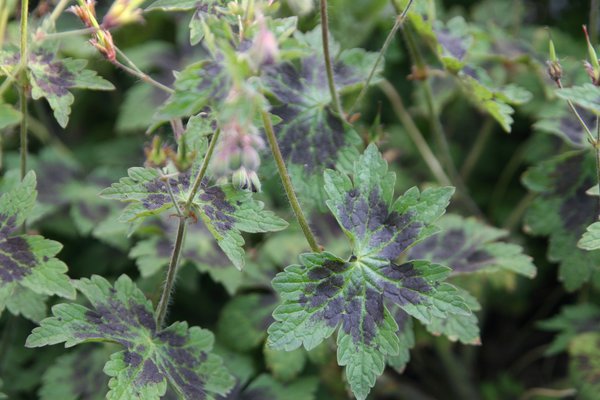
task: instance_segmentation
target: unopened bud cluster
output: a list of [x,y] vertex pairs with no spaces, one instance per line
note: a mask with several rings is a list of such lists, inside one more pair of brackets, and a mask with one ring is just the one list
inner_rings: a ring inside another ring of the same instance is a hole
[[256,192],[261,191],[261,184],[257,174],[257,171],[260,165],[260,159],[259,152],[265,145],[263,140],[259,135],[258,129],[252,125],[242,126],[236,119],[227,123],[222,129],[221,138],[215,149],[215,154],[212,159],[211,166],[213,174],[218,178],[225,179],[230,176],[233,185],[241,189]]
[[273,32],[268,29],[264,21],[261,17],[259,20],[260,25],[260,29],[253,42],[252,46],[249,51],[249,58],[252,66],[255,70],[259,70],[261,67],[275,64],[279,56],[279,48],[277,39]]

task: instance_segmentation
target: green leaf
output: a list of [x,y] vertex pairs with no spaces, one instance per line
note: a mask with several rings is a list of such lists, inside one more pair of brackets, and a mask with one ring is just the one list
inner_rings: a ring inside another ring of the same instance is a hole
[[[271,112],[281,120],[274,128],[282,154],[287,165],[293,182],[302,196],[318,205],[323,204],[326,196],[323,190],[323,171],[328,168],[350,170],[353,162],[358,155],[356,147],[361,141],[355,130],[337,117],[331,107],[332,99],[326,83],[327,79],[323,55],[318,51],[300,60],[295,64],[285,62],[267,70],[264,77],[265,86],[276,102]],[[334,64],[334,79],[338,93],[349,93],[363,86],[375,61],[376,55],[358,49],[342,51]],[[296,35],[300,42],[317,49],[321,49],[320,32],[316,30],[303,35]]]
[[20,313],[31,319],[37,320],[45,315],[45,309],[42,296],[55,294],[67,298],[74,298],[75,292],[66,274],[67,266],[55,257],[62,247],[60,243],[46,239],[37,235],[18,234],[21,226],[34,206],[36,198],[36,178],[34,173],[30,171],[18,185],[0,197],[0,311],[6,307],[15,315]]
[[569,353],[570,357],[569,364],[569,372],[570,378],[577,389],[577,398],[583,400],[592,400],[597,399],[600,388],[600,381],[597,379],[600,374],[600,335],[596,331],[579,335],[572,341],[569,347]]
[[0,129],[2,129],[19,124],[22,118],[22,114],[13,107],[7,104],[0,103]]
[[538,323],[539,327],[544,330],[556,332],[556,336],[551,344],[546,350],[546,354],[551,356],[567,350],[571,342],[575,340],[578,335],[587,332],[592,332],[600,330],[600,308],[595,305],[587,303],[584,303],[575,305],[563,307],[559,314],[547,320],[542,321]]
[[103,367],[110,353],[105,347],[99,346],[91,349],[87,348],[82,348],[58,357],[52,366],[46,370],[42,378],[42,385],[39,391],[39,400],[77,400],[81,399],[92,400],[102,400],[106,398],[108,381],[108,377],[103,372]]
[[596,250],[600,250],[600,222],[595,222],[587,228],[586,232],[584,233],[582,237],[577,244],[579,248],[590,251]]
[[[220,185],[212,184],[205,177],[193,201],[193,209],[204,227],[214,236],[219,246],[237,268],[241,269],[245,265],[242,232],[255,233],[283,230],[288,224],[270,211],[263,210],[264,204],[253,199],[252,193],[236,189],[230,184]],[[153,215],[158,215],[174,208],[167,185],[171,186],[175,200],[183,208],[191,192],[190,172],[180,173],[175,177],[163,179],[159,171],[151,168],[134,167],[129,169],[128,176],[103,191],[101,195],[107,198],[120,200],[129,203],[121,215],[121,221],[131,221]]]
[[558,89],[555,92],[560,99],[568,100],[581,107],[592,112],[597,115],[600,115],[600,88],[590,83],[587,83],[580,86],[576,86],[568,88]]
[[600,251],[587,251],[577,248],[577,243],[584,233],[587,227],[596,221],[598,210],[597,199],[585,192],[596,183],[596,162],[591,151],[569,152],[549,160],[529,169],[523,177],[523,183],[532,192],[538,194],[528,209],[525,218],[525,231],[531,234],[549,236],[548,260],[560,263],[559,278],[570,292],[575,290],[585,283],[597,277],[600,264]]
[[393,303],[391,305],[388,301],[388,306],[397,324],[398,328],[395,334],[399,337],[400,350],[398,354],[393,356],[388,357],[387,363],[394,368],[397,372],[402,373],[410,359],[410,350],[415,346],[415,341],[412,317],[401,308]]
[[272,321],[271,315],[275,307],[277,299],[273,294],[248,294],[233,297],[225,306],[221,312],[217,327],[218,338],[225,344],[232,349],[243,352],[248,351],[259,346],[264,340],[266,336],[266,329]]
[[269,328],[269,344],[277,349],[292,350],[302,345],[309,351],[337,331],[338,363],[346,367],[346,374],[352,390],[357,398],[364,400],[384,368],[387,357],[400,355],[400,340],[397,333],[398,326],[387,304],[395,304],[407,313],[428,325],[435,317],[444,318],[451,314],[472,315],[457,289],[442,281],[449,275],[450,269],[424,261],[408,261],[398,266],[394,261],[411,246],[437,230],[431,224],[443,214],[454,188],[431,189],[420,193],[415,187],[393,202],[394,173],[387,172],[387,165],[375,146],[371,144],[355,164],[352,178],[340,172],[327,171],[325,175],[326,187],[329,197],[327,204],[352,244],[352,256],[347,261],[327,252],[300,255],[301,264],[289,266],[273,280],[273,285],[284,301],[273,313],[275,321]]
[[186,322],[177,322],[163,329],[156,326],[152,304],[127,276],[123,275],[112,285],[102,277],[94,276],[90,279],[81,279],[73,284],[90,301],[92,309],[76,304],[60,304],[53,307],[53,316],[42,321],[39,327],[34,329],[26,342],[26,347],[40,347],[64,342],[66,347],[88,342],[104,342],[117,343],[125,349],[113,354],[103,370],[110,376],[108,399],[138,399],[142,400],[160,399],[166,392],[168,384],[183,399],[213,398],[217,394],[226,394],[233,385],[233,379],[223,366],[220,358],[210,353],[213,343],[213,335],[209,331],[194,327],[189,328]]
[[514,244],[497,241],[508,236],[508,232],[488,226],[474,218],[463,218],[457,215],[447,215],[440,219],[438,224],[442,229],[441,233],[431,237],[413,247],[410,251],[410,259],[423,259],[451,267],[453,275],[477,273],[482,272],[491,273],[501,270],[511,271],[531,278],[535,276],[536,270],[531,258],[523,254],[520,246]]
[[[45,98],[54,112],[54,116],[61,127],[66,127],[74,98],[70,89],[113,90],[114,86],[109,82],[100,77],[93,71],[84,69],[88,61],[68,58],[58,58],[54,53],[40,48],[30,53],[27,65],[28,71],[28,77],[31,84],[31,94],[34,99]],[[7,62],[14,67],[19,63],[18,54]]]

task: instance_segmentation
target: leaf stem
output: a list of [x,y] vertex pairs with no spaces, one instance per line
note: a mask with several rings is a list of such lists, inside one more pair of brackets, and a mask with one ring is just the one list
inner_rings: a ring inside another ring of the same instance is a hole
[[186,202],[184,211],[187,217],[194,199],[200,187],[202,180],[204,177],[208,168],[211,159],[217,142],[220,135],[220,129],[217,129],[213,135],[210,142],[205,156],[203,162],[197,175],[192,186],[187,202]]
[[506,221],[502,228],[512,232],[517,228],[520,221],[532,202],[537,196],[535,193],[530,192],[522,198],[520,202],[515,206],[510,214],[506,219]]
[[303,212],[296,195],[281,152],[277,142],[271,120],[268,112],[261,110],[264,127],[271,151],[276,163],[280,178],[284,187],[286,194],[300,226],[309,245],[313,252],[322,252]]
[[329,32],[328,11],[327,0],[320,0],[321,26],[323,51],[328,83],[329,88],[333,104],[336,112],[341,119],[344,119],[344,114],[335,86],[333,67],[330,55],[329,40]]
[[131,75],[136,77],[143,81],[148,83],[169,94],[173,94],[175,91],[169,87],[155,80],[148,75],[142,72],[129,67],[123,64],[117,60],[113,60],[112,64],[119,68],[120,68]]
[[460,174],[463,182],[467,182],[473,170],[480,158],[492,134],[495,123],[493,119],[488,117],[483,124],[474,144],[471,148],[468,155],[461,168]]
[[94,27],[86,28],[79,29],[60,32],[44,34],[39,40],[41,41],[52,40],[56,40],[61,39],[66,37],[82,35],[92,33],[93,33],[99,30]]
[[400,15],[396,16],[395,22],[384,43],[372,68],[366,81],[357,98],[353,104],[348,112],[348,115],[351,115],[362,99],[365,95],[369,87],[371,81],[377,69],[395,36],[398,30],[402,25],[414,0],[409,0],[409,2],[403,11]]
[[28,85],[27,72],[25,66],[27,65],[28,55],[28,22],[29,0],[21,0],[20,40],[20,63],[21,67],[20,76],[20,81],[21,87],[19,92],[20,106],[20,111],[22,115],[22,118],[20,126],[20,172],[21,180],[23,180],[27,172],[27,157],[28,145],[27,136],[28,126],[27,122],[28,118],[27,89]]
[[432,174],[441,185],[451,185],[451,181],[444,171],[439,161],[434,154],[411,116],[406,109],[400,96],[391,83],[384,79],[379,85],[380,89],[384,92],[391,104],[394,110],[423,159],[429,168]]
[[164,323],[165,318],[174,284],[182,247],[184,241],[187,223],[186,225],[187,218],[183,217],[179,217],[179,223],[174,247],[171,256],[166,278],[161,297],[158,303],[156,313],[156,318],[157,328],[161,329]]
[[7,1],[3,1],[1,2],[0,3],[0,48],[4,47],[3,46],[7,23],[9,14],[8,3]]

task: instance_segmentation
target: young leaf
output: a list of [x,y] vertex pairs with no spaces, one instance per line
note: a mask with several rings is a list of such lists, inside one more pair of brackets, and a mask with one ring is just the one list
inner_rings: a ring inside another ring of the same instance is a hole
[[[288,224],[270,211],[263,210],[263,203],[253,199],[252,193],[238,190],[231,185],[214,185],[205,178],[193,202],[194,210],[208,231],[214,236],[219,246],[235,266],[240,270],[245,265],[242,232],[256,233],[261,232],[277,231],[285,228]],[[176,201],[183,207],[190,195],[190,173],[181,173],[176,177],[163,179],[159,171],[151,168],[134,167],[129,169],[129,175],[105,190],[100,194],[104,197],[129,202],[121,216],[122,221],[133,221],[139,218],[160,214],[174,207],[167,184],[171,186]]]
[[393,303],[386,302],[388,308],[392,314],[398,327],[396,334],[399,339],[399,353],[396,355],[388,357],[387,362],[390,366],[394,368],[397,372],[402,373],[410,359],[410,350],[415,346],[415,340],[413,326],[413,318],[401,308]]
[[542,321],[538,323],[539,327],[544,330],[556,332],[556,336],[551,344],[546,350],[546,354],[551,356],[567,350],[570,343],[574,341],[578,335],[587,332],[592,332],[600,330],[600,308],[595,305],[587,303],[580,304],[564,307],[559,314],[547,320]]
[[[54,257],[63,247],[60,243],[46,239],[37,235],[17,234],[35,203],[36,195],[36,178],[34,173],[30,172],[18,185],[0,197],[0,311],[7,307],[14,314],[23,313],[27,318],[37,319],[45,314],[45,309],[43,305],[44,295],[57,295],[68,298],[74,298],[75,292],[68,278],[65,274],[67,270],[66,264]],[[40,313],[43,307],[44,313]]]
[[571,380],[577,389],[577,398],[583,400],[592,400],[597,399],[600,388],[600,383],[598,379],[600,372],[600,335],[596,332],[589,332],[577,336],[571,343],[569,347],[570,362],[569,363],[569,373]]
[[[186,235],[186,239],[182,249],[181,256],[182,266],[185,261],[193,264],[201,272],[207,272],[213,280],[223,284],[229,294],[234,294],[242,283],[243,276],[233,265],[214,240],[211,234],[202,223],[190,223]],[[176,230],[176,222],[165,218],[158,226],[161,233],[139,242],[131,249],[130,256],[135,259],[142,276],[146,277],[154,275],[168,265],[173,247]]]
[[273,313],[276,322],[269,327],[269,344],[277,349],[292,350],[302,345],[309,351],[338,330],[338,363],[346,367],[346,373],[352,390],[357,398],[364,399],[385,367],[385,357],[399,355],[400,343],[397,333],[398,327],[385,302],[395,304],[427,325],[435,317],[443,318],[450,314],[471,315],[469,309],[456,289],[443,281],[449,275],[450,269],[424,261],[408,261],[398,266],[394,261],[416,242],[434,233],[436,229],[431,224],[443,214],[454,188],[431,189],[420,193],[415,187],[393,202],[393,188],[396,175],[387,172],[387,165],[375,146],[371,144],[355,164],[353,179],[340,172],[327,171],[325,175],[326,187],[329,197],[327,204],[352,243],[352,257],[346,261],[328,252],[304,254],[300,256],[301,265],[289,266],[273,280],[273,285],[284,301]]
[[577,248],[577,243],[589,225],[595,222],[599,212],[597,199],[585,192],[596,183],[596,164],[592,152],[579,152],[567,153],[541,163],[527,171],[523,178],[524,185],[538,195],[529,208],[525,216],[525,228],[527,232],[536,235],[550,236],[548,260],[560,263],[559,276],[568,290],[575,290],[588,281],[595,279],[600,263],[600,251],[587,251]]
[[40,388],[39,395],[41,400],[53,400],[57,399],[66,400],[102,400],[106,398],[108,378],[103,372],[103,367],[108,357],[109,353],[105,347],[98,346],[92,349],[86,348],[78,349],[71,353],[65,354],[56,359],[55,363],[45,372],[42,378],[42,387]]
[[[34,99],[46,98],[54,113],[55,118],[61,127],[66,127],[74,98],[70,90],[75,89],[108,90],[114,90],[114,85],[100,77],[93,71],[84,69],[88,61],[65,58],[58,58],[54,53],[44,49],[38,49],[29,53],[29,59],[27,64],[29,81],[31,85],[31,94]],[[4,57],[3,63],[14,67],[20,62],[18,53],[10,57]]]
[[216,394],[225,395],[233,384],[233,379],[223,366],[220,358],[210,353],[213,343],[213,335],[209,331],[194,327],[189,328],[186,322],[177,322],[164,329],[157,327],[151,303],[127,276],[123,275],[112,285],[101,276],[94,276],[90,279],[85,278],[73,283],[91,304],[92,309],[76,304],[60,304],[53,307],[53,316],[42,321],[39,327],[34,329],[26,342],[26,347],[38,347],[65,342],[65,348],[87,342],[108,342],[120,344],[125,350],[113,354],[103,369],[110,376],[108,400],[124,399],[157,400],[167,392],[167,384],[183,399],[213,399]]
[[556,89],[556,93],[558,97],[564,100],[569,100],[575,104],[600,116],[600,88],[590,83],[583,84],[585,85],[570,87],[571,88]]
[[438,224],[442,229],[441,233],[431,237],[413,247],[410,251],[409,259],[426,259],[432,262],[452,267],[452,275],[467,274],[481,272],[491,273],[500,270],[508,270],[531,278],[535,276],[536,270],[531,258],[523,254],[520,246],[514,244],[497,241],[506,237],[509,233],[486,225],[473,218],[463,218],[457,215],[446,215],[440,219]]
[[586,231],[581,238],[577,244],[579,248],[590,251],[595,250],[600,250],[600,222],[596,222],[588,226]]

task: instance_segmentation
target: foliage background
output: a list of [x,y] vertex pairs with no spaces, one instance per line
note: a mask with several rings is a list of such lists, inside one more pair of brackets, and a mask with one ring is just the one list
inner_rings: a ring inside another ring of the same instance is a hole
[[[460,282],[475,294],[484,307],[479,313],[482,346],[466,346],[429,335],[421,326],[416,329],[417,345],[411,353],[411,361],[401,374],[388,367],[369,398],[376,399],[432,399],[459,398],[487,399],[546,398],[533,388],[548,388],[559,392],[576,386],[576,378],[569,376],[569,360],[566,352],[547,353],[556,333],[542,329],[540,322],[557,315],[565,305],[594,304],[598,290],[588,283],[576,291],[567,291],[558,278],[558,264],[547,260],[548,238],[523,233],[523,211],[532,200],[519,177],[530,167],[570,148],[558,138],[535,127],[557,103],[545,95],[553,83],[539,79],[538,71],[508,59],[488,61],[494,83],[516,82],[533,93],[532,99],[516,109],[510,135],[470,104],[464,96],[434,85],[436,103],[457,165],[464,163],[474,141],[488,129],[490,137],[468,181],[469,190],[491,225],[510,230],[510,240],[523,246],[525,253],[533,257],[538,273],[534,280],[503,273],[482,279],[466,278]],[[62,54],[90,60],[89,67],[114,84],[117,90],[105,92],[78,91],[68,126],[64,130],[56,123],[46,102],[32,102],[31,145],[32,165],[46,166],[38,170],[39,191],[57,211],[38,223],[35,229],[65,245],[59,256],[69,267],[69,277],[78,278],[98,274],[112,280],[124,273],[132,277],[152,300],[159,296],[161,273],[144,279],[128,251],[143,235],[127,239],[125,230],[107,223],[107,233],[91,234],[98,221],[82,218],[81,204],[94,204],[106,218],[115,216],[114,203],[96,198],[96,192],[125,174],[128,167],[144,164],[143,146],[151,139],[144,134],[145,126],[162,94],[145,86],[103,60],[85,41],[85,37],[64,40]],[[580,26],[588,21],[589,1],[483,0],[438,2],[438,19],[447,20],[458,15],[490,35],[476,38],[485,44],[505,44],[504,51],[527,48],[527,55],[541,64],[547,57],[548,34],[544,27],[549,26],[566,73],[565,86],[587,82],[580,60],[585,58],[586,50]],[[227,351],[237,365],[246,366],[252,376],[266,372],[282,383],[318,378],[317,399],[347,398],[340,369],[325,348],[323,354],[283,356],[280,367],[261,346],[264,337],[251,338],[252,332],[223,320],[224,310],[231,306],[231,296],[221,284],[189,267],[182,269],[169,318],[213,330],[222,344],[255,340],[240,352]],[[132,24],[114,31],[114,40],[140,68],[167,84],[173,79],[169,71],[180,68],[199,55],[188,43],[187,15],[152,12],[145,15],[144,25]],[[1,390],[11,399],[58,398],[44,393],[45,381],[61,379],[48,370],[64,352],[59,346],[27,350],[22,345],[35,324],[4,312],[0,321],[0,375],[4,383]],[[375,87],[368,92],[358,125],[362,139],[375,139],[398,177],[396,190],[400,193],[412,186],[430,183],[428,172],[385,96]],[[378,51],[393,22],[393,12],[385,0],[338,0],[329,2],[333,35],[343,46]],[[412,65],[400,33],[386,55],[384,75],[397,89],[426,138],[433,142],[427,109],[417,83],[406,78]],[[296,255],[305,250],[296,226],[290,232],[247,236],[250,262],[277,270],[296,261]],[[276,177],[264,181],[262,199],[287,220],[293,222]],[[10,179],[10,169],[17,166],[18,130],[2,131],[4,182]],[[104,378],[90,370],[94,364],[86,360],[70,379],[80,380],[92,373],[98,387],[89,387],[81,398],[97,398]],[[57,31],[81,28],[74,15],[60,18]],[[319,20],[315,11],[301,19],[300,28],[312,29]],[[43,158],[60,160],[60,168],[49,169]],[[440,67],[431,51],[424,50],[428,64]],[[107,350],[101,347],[85,357],[100,357]],[[5,96],[7,103],[17,102],[16,91]],[[156,134],[168,138],[169,128],[160,127]],[[327,223],[315,224],[318,231],[330,229]],[[98,1],[99,14],[110,4]],[[65,166],[65,159],[71,160],[72,171]],[[451,211],[466,213],[459,206]],[[83,356],[71,351],[73,358]]]

